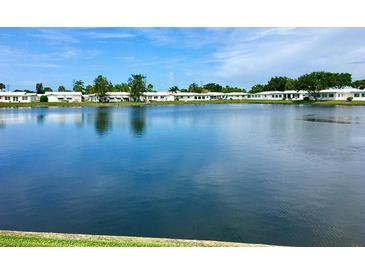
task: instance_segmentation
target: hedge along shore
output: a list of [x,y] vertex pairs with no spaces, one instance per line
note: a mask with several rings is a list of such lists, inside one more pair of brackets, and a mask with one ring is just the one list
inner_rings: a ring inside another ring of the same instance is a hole
[[206,104],[233,104],[237,103],[260,104],[275,104],[298,105],[344,105],[348,106],[365,105],[365,101],[342,101],[338,100],[328,101],[301,101],[279,100],[257,100],[243,99],[241,100],[215,100],[193,101],[176,101],[154,102],[147,103],[143,102],[126,102],[106,103],[84,102],[47,102],[17,103],[0,103],[0,107],[8,108],[11,107],[102,107],[125,106],[143,106],[166,105],[182,105],[191,104],[195,105]]
[[80,234],[53,233],[43,232],[28,232],[4,230],[0,230],[0,247],[269,247],[269,245],[244,243],[201,240],[184,240],[180,239],[158,238],[139,237],[119,236],[94,235]]

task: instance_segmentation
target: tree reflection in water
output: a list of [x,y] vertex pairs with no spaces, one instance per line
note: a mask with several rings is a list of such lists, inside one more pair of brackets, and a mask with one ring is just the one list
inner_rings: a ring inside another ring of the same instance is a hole
[[145,128],[146,124],[145,119],[145,107],[140,107],[136,106],[138,107],[131,107],[130,118],[130,125],[132,133],[137,136],[142,136],[144,133]]
[[112,120],[111,122],[112,116],[109,110],[105,108],[98,108],[97,112],[96,110],[94,121],[95,127],[96,132],[100,135],[104,135],[108,132],[112,125]]

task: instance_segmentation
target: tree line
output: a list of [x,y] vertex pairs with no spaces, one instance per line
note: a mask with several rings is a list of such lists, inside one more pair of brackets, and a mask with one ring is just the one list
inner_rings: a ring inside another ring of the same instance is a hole
[[360,80],[352,81],[352,75],[348,73],[334,73],[321,71],[304,74],[295,79],[287,77],[280,76],[272,77],[265,85],[259,84],[253,86],[249,92],[252,93],[257,93],[267,91],[278,91],[295,90],[297,91],[302,90],[306,91],[310,94],[315,98],[317,98],[320,90],[332,88],[340,89],[346,87],[352,87],[360,89],[365,89],[365,80]]
[[221,92],[225,93],[236,92],[245,92],[247,91],[243,88],[233,87],[226,85],[227,86],[222,86],[216,83],[209,83],[201,86],[194,82],[195,83],[190,84],[187,89],[185,88],[180,89],[176,86],[170,87],[168,91],[177,92],[177,91],[182,92],[203,93],[212,92]]

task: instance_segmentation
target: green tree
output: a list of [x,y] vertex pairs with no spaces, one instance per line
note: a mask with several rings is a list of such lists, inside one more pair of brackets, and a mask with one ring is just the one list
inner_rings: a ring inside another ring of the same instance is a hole
[[74,80],[73,83],[73,91],[78,92],[84,92],[85,88],[84,90],[84,82],[81,80]]
[[48,102],[48,97],[46,95],[42,95],[41,97],[40,95],[40,102]]
[[275,76],[276,77],[272,77],[268,82],[265,87],[265,90],[270,91],[284,91],[285,89],[286,84],[289,79],[290,78],[285,77],[281,77]]
[[293,79],[288,79],[285,85],[285,90],[297,90],[297,80]]
[[37,83],[36,86],[36,93],[39,94],[44,94],[43,84],[41,83]]
[[5,84],[4,83],[0,83],[0,91],[2,92],[5,88]]
[[129,92],[129,85],[126,83],[122,83],[118,84],[115,84],[113,88],[113,91],[116,92]]
[[174,92],[180,91],[179,90],[178,86],[173,86],[169,88],[169,91]]
[[193,83],[189,85],[188,90],[189,92],[196,93],[201,93],[203,92],[203,88],[198,85],[199,84]]
[[59,86],[58,88],[58,92],[65,92],[66,90],[67,89],[63,86]]
[[332,87],[339,89],[346,87],[351,86],[352,82],[352,78],[351,74],[347,73],[330,73],[326,76],[329,78],[329,86]]
[[202,87],[210,92],[222,92],[223,87],[221,85],[214,83],[209,83],[205,85]]
[[363,80],[357,80],[353,82],[352,82],[351,86],[354,88],[361,89],[361,90],[365,89],[365,79]]
[[146,88],[147,92],[153,92],[154,90],[153,89],[153,85],[152,84],[148,84],[147,86],[147,90]]
[[245,92],[247,91],[243,88],[233,87],[226,85],[228,86],[223,87],[222,90],[223,93],[240,92]]
[[143,93],[146,92],[146,76],[145,76],[141,74],[132,74],[130,78],[128,80],[128,84],[130,88],[130,94],[132,98],[133,101],[140,101],[142,96],[143,96]]
[[87,85],[85,89],[85,93],[88,94],[93,94],[94,93],[94,89],[92,85]]
[[324,72],[320,71],[321,72],[314,72],[300,76],[297,81],[297,90],[302,90],[307,91],[316,101],[319,95],[319,91],[322,90],[327,89],[331,87],[332,76],[331,73]]
[[44,87],[44,92],[52,92],[53,91],[52,88],[48,87]]
[[107,93],[112,91],[113,90],[113,86],[112,83],[107,80],[107,78],[101,75],[100,75],[95,78],[93,87],[94,93],[98,96],[101,101],[103,101],[107,94]]
[[252,93],[256,93],[263,92],[265,89],[264,85],[258,84],[257,84],[253,86],[249,92]]

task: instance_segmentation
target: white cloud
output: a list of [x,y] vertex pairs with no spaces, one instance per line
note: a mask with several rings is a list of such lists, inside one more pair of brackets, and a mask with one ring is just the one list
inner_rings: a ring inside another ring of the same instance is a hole
[[37,29],[35,33],[31,33],[30,36],[37,38],[48,41],[51,44],[62,44],[77,43],[81,42],[69,31],[68,30],[70,29],[60,29],[56,28],[50,29],[46,28],[44,29]]
[[85,35],[91,38],[100,39],[122,39],[134,37],[137,35],[130,33],[126,33],[108,32],[89,32],[85,33]]
[[40,68],[48,68],[46,69],[60,68],[61,66],[57,64],[47,63],[21,63],[16,65],[22,67]]
[[217,62],[214,73],[218,78],[250,85],[264,78],[268,80],[271,76],[280,75],[284,75],[292,77],[296,77],[303,73],[318,70],[323,70],[347,72],[353,73],[355,78],[365,74],[365,67],[357,66],[355,62],[360,62],[364,60],[365,29],[311,28],[299,28],[297,29],[260,29],[248,35],[244,33],[240,35],[236,33],[235,39],[228,39],[226,45],[217,48],[211,58]]

